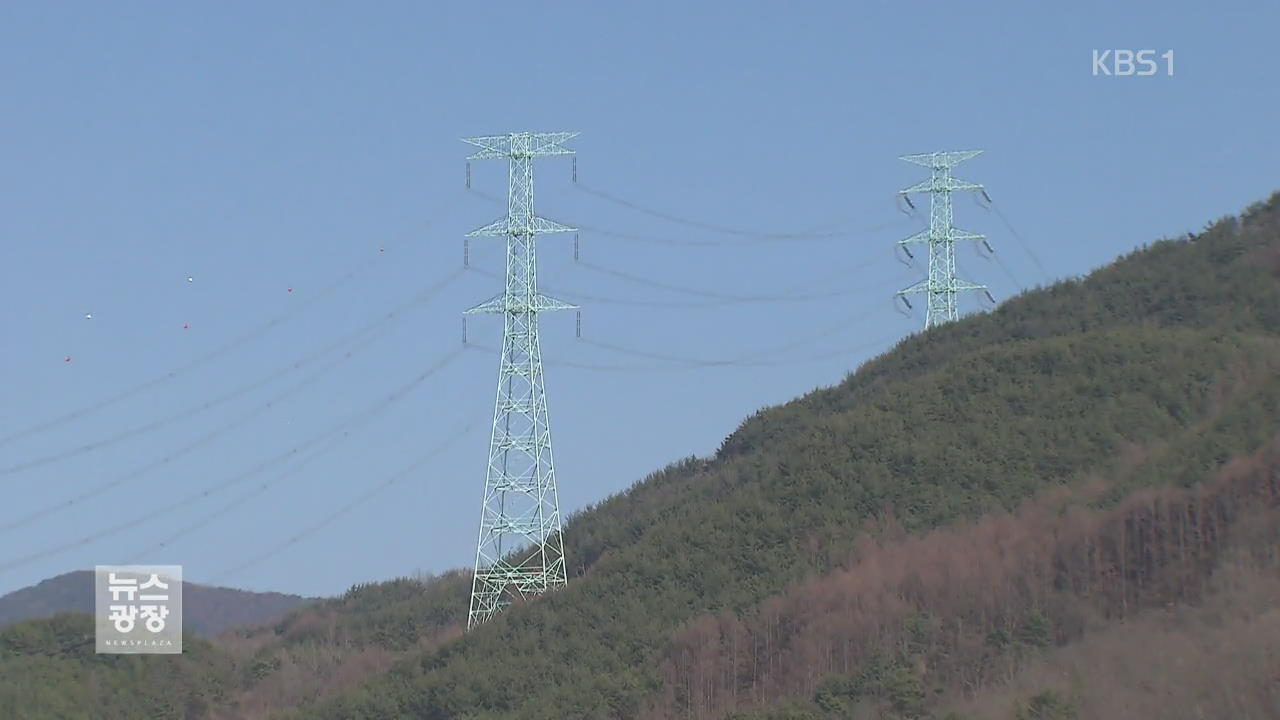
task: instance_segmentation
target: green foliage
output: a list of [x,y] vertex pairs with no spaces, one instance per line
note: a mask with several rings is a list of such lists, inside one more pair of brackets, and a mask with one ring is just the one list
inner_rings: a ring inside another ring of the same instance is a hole
[[423,638],[464,621],[470,584],[469,575],[455,571],[426,581],[406,578],[354,586],[340,598],[324,601],[290,614],[271,629],[286,647],[320,642],[355,647],[376,646],[399,651],[413,647]]
[[1054,690],[1047,690],[1032,697],[1025,706],[1019,702],[1015,707],[1014,720],[1078,720],[1078,714],[1074,706],[1065,696]]
[[1044,648],[1050,646],[1052,642],[1052,626],[1048,618],[1036,609],[1026,614],[1013,639],[1024,645],[1037,648]]
[[862,691],[861,685],[854,679],[843,676],[835,676],[824,681],[815,692],[814,703],[823,712],[842,716],[848,714]]
[[904,663],[898,663],[890,667],[883,675],[881,679],[882,692],[894,713],[903,718],[919,718],[925,714],[925,693],[921,679],[915,669]]
[[185,634],[183,655],[96,655],[91,616],[65,613],[48,619],[24,622],[0,632],[0,717],[39,720],[57,718],[61,720],[196,720],[204,717],[210,707],[226,699],[226,690],[234,685],[232,662],[206,642]]

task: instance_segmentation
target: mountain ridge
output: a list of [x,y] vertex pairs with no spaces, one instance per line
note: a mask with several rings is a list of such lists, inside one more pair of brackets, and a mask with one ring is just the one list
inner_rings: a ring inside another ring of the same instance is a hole
[[[235,627],[266,624],[279,620],[291,612],[318,599],[273,592],[255,592],[229,588],[209,586],[183,581],[183,629],[204,637],[211,637]],[[0,596],[0,629],[23,621],[72,612],[90,614],[94,613],[94,571],[79,570],[62,574]]]

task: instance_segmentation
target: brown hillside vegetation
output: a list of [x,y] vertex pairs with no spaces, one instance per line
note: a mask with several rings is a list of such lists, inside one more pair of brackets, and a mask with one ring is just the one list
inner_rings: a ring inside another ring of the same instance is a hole
[[1280,716],[1280,575],[1272,568],[1232,564],[1218,571],[1210,584],[1212,592],[1203,605],[1151,612],[1088,634],[1080,642],[1031,658],[1006,681],[968,698],[940,702],[956,715],[967,720],[1010,720],[1013,708],[1029,708],[1029,699],[1053,694],[1068,701],[1082,720],[1157,718],[1161,720],[1272,720]]
[[[415,653],[432,650],[461,637],[463,625],[450,619],[424,626],[420,634],[406,642],[390,641],[394,631],[386,628],[353,627],[349,617],[364,608],[361,597],[371,589],[357,587],[345,596],[293,614],[275,626],[229,632],[215,641],[245,668],[241,683],[207,720],[266,720],[282,712],[347,691],[371,677],[387,671],[398,661]],[[470,579],[456,572],[439,577],[404,578],[387,584],[396,588],[400,598],[438,591],[440,586]]]
[[[1229,462],[1210,481],[1189,489],[1169,488],[1139,492],[1109,510],[1090,507],[1099,489],[1052,492],[1010,514],[989,515],[976,523],[946,527],[918,537],[907,537],[892,519],[882,520],[859,543],[847,568],[797,585],[743,617],[730,613],[699,618],[673,637],[663,666],[664,694],[648,708],[648,718],[721,718],[728,712],[789,698],[811,699],[830,711],[878,705],[906,717],[938,706],[928,695],[974,698],[1039,677],[1030,670],[1016,672],[1037,650],[1090,640],[1058,658],[1041,662],[1042,672],[1071,668],[1116,646],[1110,628],[1141,610],[1203,600],[1212,595],[1214,570],[1232,557],[1235,585],[1276,603],[1276,569],[1280,567],[1280,437],[1261,452]],[[1280,684],[1278,618],[1260,613],[1253,648],[1272,643],[1265,669],[1249,665],[1251,649],[1239,647],[1245,703],[1231,717],[1279,717],[1258,712],[1280,708],[1280,687],[1265,691],[1257,684],[1267,677]],[[1157,681],[1118,693],[1112,681],[1088,685],[1095,710],[1111,694],[1126,706],[1168,709]],[[1221,640],[1249,631],[1238,618],[1211,628]],[[1134,661],[1136,651],[1112,655],[1095,669]],[[1201,641],[1190,628],[1182,635],[1162,636],[1171,645]],[[1157,717],[1153,715],[1087,714],[1082,717]],[[1215,655],[1207,645],[1197,655],[1207,662]],[[1137,628],[1125,627],[1129,637],[1144,637]],[[1184,609],[1179,616],[1206,617]]]

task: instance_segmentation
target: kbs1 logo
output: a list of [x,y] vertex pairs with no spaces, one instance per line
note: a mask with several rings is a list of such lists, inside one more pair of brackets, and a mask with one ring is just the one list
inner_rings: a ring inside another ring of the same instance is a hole
[[1158,60],[1164,60],[1165,75],[1174,76],[1174,51],[1170,50],[1158,55],[1156,50],[1146,49],[1141,50],[1117,49],[1097,50],[1093,51],[1092,75],[1097,76],[1153,76],[1160,72],[1161,64]]
[[96,653],[143,654],[180,654],[182,650],[182,566],[95,566]]

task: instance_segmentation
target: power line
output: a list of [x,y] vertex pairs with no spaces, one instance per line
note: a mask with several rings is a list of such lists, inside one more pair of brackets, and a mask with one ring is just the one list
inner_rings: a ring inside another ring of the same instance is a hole
[[[320,302],[363,274],[371,267],[380,261],[377,253],[373,254],[354,269],[347,272],[337,280],[323,287],[314,295],[294,305],[288,310],[211,351],[163,375],[157,376],[95,403],[0,437],[0,447],[35,434],[60,426],[121,402],[175,378],[239,348],[264,335],[282,323]],[[452,193],[432,208],[427,225],[439,222],[452,210],[460,196]]]
[[581,342],[615,352],[650,359],[660,360],[686,366],[702,367],[731,366],[750,367],[786,365],[786,361],[762,361],[758,359],[778,354],[829,337],[834,333],[847,328],[866,319],[877,311],[873,309],[866,309],[842,320],[815,333],[809,334],[783,344],[764,348],[731,357],[717,359],[695,358],[653,352],[641,349],[583,338]]
[[[339,443],[335,442],[321,447],[292,468],[272,479],[266,480],[246,493],[208,514],[203,518],[193,523],[185,525],[180,529],[163,540],[151,545],[145,550],[135,554],[134,559],[124,564],[135,564],[148,555],[166,549],[175,542],[217,521],[248,502],[264,493],[279,482],[298,475],[317,459],[335,449]],[[366,426],[375,418],[366,416],[358,425],[347,428],[339,440],[345,440],[352,431],[358,431],[361,427]],[[428,459],[443,450],[449,443],[440,446],[427,455]]]
[[[597,347],[617,353],[651,359],[662,359],[668,364],[660,365],[623,365],[587,363],[557,359],[546,359],[544,364],[586,370],[623,373],[640,372],[656,372],[702,370],[714,367],[788,367],[826,360],[835,357],[846,356],[899,339],[902,335],[894,333],[875,340],[836,350],[780,360],[750,360],[754,357],[770,354],[778,348],[770,349],[770,353],[750,354],[733,358],[711,360],[653,353],[639,349],[613,344],[584,341]],[[500,354],[497,349],[480,344],[469,343],[467,347],[493,354]]]
[[21,556],[0,565],[0,572],[9,570],[64,553],[137,526],[164,514],[204,499],[220,491],[239,484],[256,474],[286,461],[300,452],[339,435],[352,424],[361,422],[366,416],[375,416],[403,398],[461,354],[461,350],[455,350],[410,381],[398,388],[386,397],[339,423],[329,430],[287,451],[262,462],[232,478],[209,486],[172,503],[110,527],[53,548]]
[[194,416],[254,391],[313,362],[318,358],[339,347],[358,341],[363,336],[373,332],[380,326],[393,320],[401,313],[422,303],[460,276],[461,271],[454,271],[442,280],[418,293],[410,300],[361,328],[317,350],[297,361],[255,381],[231,390],[211,400],[144,424],[127,429],[93,442],[0,469],[0,475],[9,475],[85,454]]
[[[401,313],[424,302],[448,285],[461,273],[453,272],[386,314],[314,353],[306,363],[338,347],[351,346],[345,354],[323,365],[313,373],[254,409],[223,424],[175,451],[82,492],[68,500],[52,503],[0,526],[0,534],[23,527],[109,491],[194,452],[201,448],[267,413],[276,405],[296,395],[317,382],[332,370],[374,343],[390,329],[384,325]],[[295,363],[286,370],[298,369],[304,363]]]
[[281,553],[323,529],[345,515],[353,511],[379,494],[423,467],[447,448],[470,432],[485,418],[481,415],[473,418],[464,426],[441,443],[400,471],[391,476],[381,483],[370,488],[348,503],[291,536],[283,542],[267,550],[256,553],[252,559],[221,571],[210,578],[209,582],[214,584],[222,582],[229,577],[256,566]]
[[1053,276],[1048,272],[1046,268],[1032,249],[1030,245],[1010,223],[1001,210],[993,202],[985,207],[994,213],[1031,259],[1047,282],[1052,280]]
[[67,500],[43,506],[0,526],[0,534],[24,527],[58,512],[78,505],[103,494],[184,456],[255,419],[272,408],[275,403],[286,400],[312,385],[331,370],[341,364],[347,358],[338,358],[322,366],[314,373],[281,393],[265,404],[215,429],[176,451],[105,482],[96,485]]
[[851,236],[862,235],[898,228],[910,222],[906,217],[892,222],[861,228],[852,228],[820,235],[792,237],[769,237],[734,240],[703,240],[683,238],[677,239],[620,231],[587,224],[578,224],[579,228],[584,231],[614,238],[647,244],[678,247],[729,248],[739,249],[745,247],[772,245],[782,242],[792,243],[801,242],[827,242],[839,240],[848,240]]
[[[786,365],[786,361],[778,362],[760,361],[756,359],[784,352],[829,336],[833,333],[859,322],[878,311],[865,309],[820,331],[783,344],[768,347],[733,357],[716,359],[694,358],[654,352],[638,348],[603,342],[583,337],[582,343],[619,353],[675,364],[662,366],[633,366],[597,365],[565,360],[550,360],[553,364],[592,370],[619,371],[639,371],[701,367],[732,366],[763,366]],[[863,287],[858,290],[864,292],[869,288]],[[849,274],[843,271],[841,276]],[[870,287],[875,290],[877,284]]]
[[354,343],[346,354],[322,366],[314,373],[255,409],[220,426],[175,451],[107,481],[94,486],[67,500],[44,506],[0,526],[0,534],[22,527],[98,496],[193,452],[264,414],[276,404],[288,399],[309,387],[364,348],[376,341],[380,335],[360,339],[382,324],[395,318],[398,314],[427,300],[446,286],[459,274],[456,270],[444,279],[421,291],[413,298],[355,332],[351,333],[313,355],[313,359],[345,344]]
[[808,231],[766,232],[734,228],[689,218],[644,206],[578,182],[575,186],[589,194],[626,208],[661,219],[702,230],[735,236],[776,241],[781,240],[793,240],[807,238],[836,237],[847,234],[847,230],[831,230],[826,228],[843,225],[844,221],[828,223]]
[[801,302],[847,296],[856,291],[844,290],[816,293],[797,294],[751,295],[737,295],[677,285],[649,279],[644,277],[592,263],[582,262],[582,266],[591,271],[629,281],[633,283],[670,291],[732,303],[754,303]]
[[[747,303],[804,302],[849,296],[859,293],[859,288],[849,288],[833,291],[800,293],[795,291],[797,286],[817,287],[835,279],[847,280],[853,274],[886,261],[881,255],[840,269],[817,279],[803,282],[781,290],[781,294],[771,295],[735,295],[671,284],[589,263],[579,263],[584,267],[595,272],[621,278],[632,283],[710,299],[702,302],[666,301],[620,298],[588,294],[580,291],[555,289],[540,282],[539,286],[551,292],[569,297],[607,304],[646,307],[690,309],[717,308]],[[503,279],[500,275],[472,265],[469,270],[494,279]]]
[[[603,371],[626,372],[658,370],[685,369],[684,366],[675,367],[670,365],[638,366],[628,366],[608,364],[588,363],[558,359],[544,359],[544,365],[568,367],[570,368]],[[501,355],[501,350],[484,344],[468,341],[466,347],[488,353],[492,355]]]
[[337,281],[325,287],[318,293],[265,323],[172,371],[129,388],[94,404],[9,434],[0,439],[0,446],[64,424],[120,402],[159,385],[195,368],[199,367],[236,349],[265,334],[289,318],[314,305],[349,282],[375,262],[376,258],[365,262],[358,270],[349,271]]
[[1021,283],[1012,271],[1002,260],[999,255],[993,254],[991,257],[1004,272],[1020,291],[1025,291],[1025,287],[1023,283]]
[[[630,305],[645,307],[660,307],[690,309],[695,308],[721,306],[729,303],[702,303],[671,301],[654,301],[623,299],[592,295],[576,291],[564,290],[559,290],[539,282],[539,287],[554,294],[570,296],[574,299],[580,299],[607,304]],[[492,279],[505,280],[505,276],[471,265],[468,270]]]
[[[714,240],[683,238],[665,238],[605,228],[599,226],[576,223],[577,227],[581,230],[614,238],[649,244],[674,247],[739,248],[751,246],[775,244],[781,242],[816,241],[823,242],[848,239],[852,235],[863,235],[896,228],[910,222],[906,217],[890,222],[862,228],[849,228],[811,233],[766,233],[758,235],[747,235],[734,240]],[[501,203],[501,199],[481,191],[471,190],[479,198],[494,203]],[[632,203],[618,199],[617,201],[634,208],[640,207]],[[695,222],[694,227],[707,229]],[[670,218],[659,212],[659,217]],[[726,232],[730,229],[720,228]],[[677,219],[682,224],[688,224]]]
[[[150,545],[146,550],[136,553],[133,559],[122,564],[139,564],[143,558],[150,554],[167,548],[174,542],[207,526],[266,491],[275,483],[271,480],[266,480],[250,491],[240,496],[199,520],[189,524],[184,524],[182,528],[162,541]],[[297,465],[275,477],[275,481],[286,479],[297,475],[315,460],[332,450],[336,445],[331,444],[321,446],[305,456]],[[347,436],[344,432],[343,439]]]

